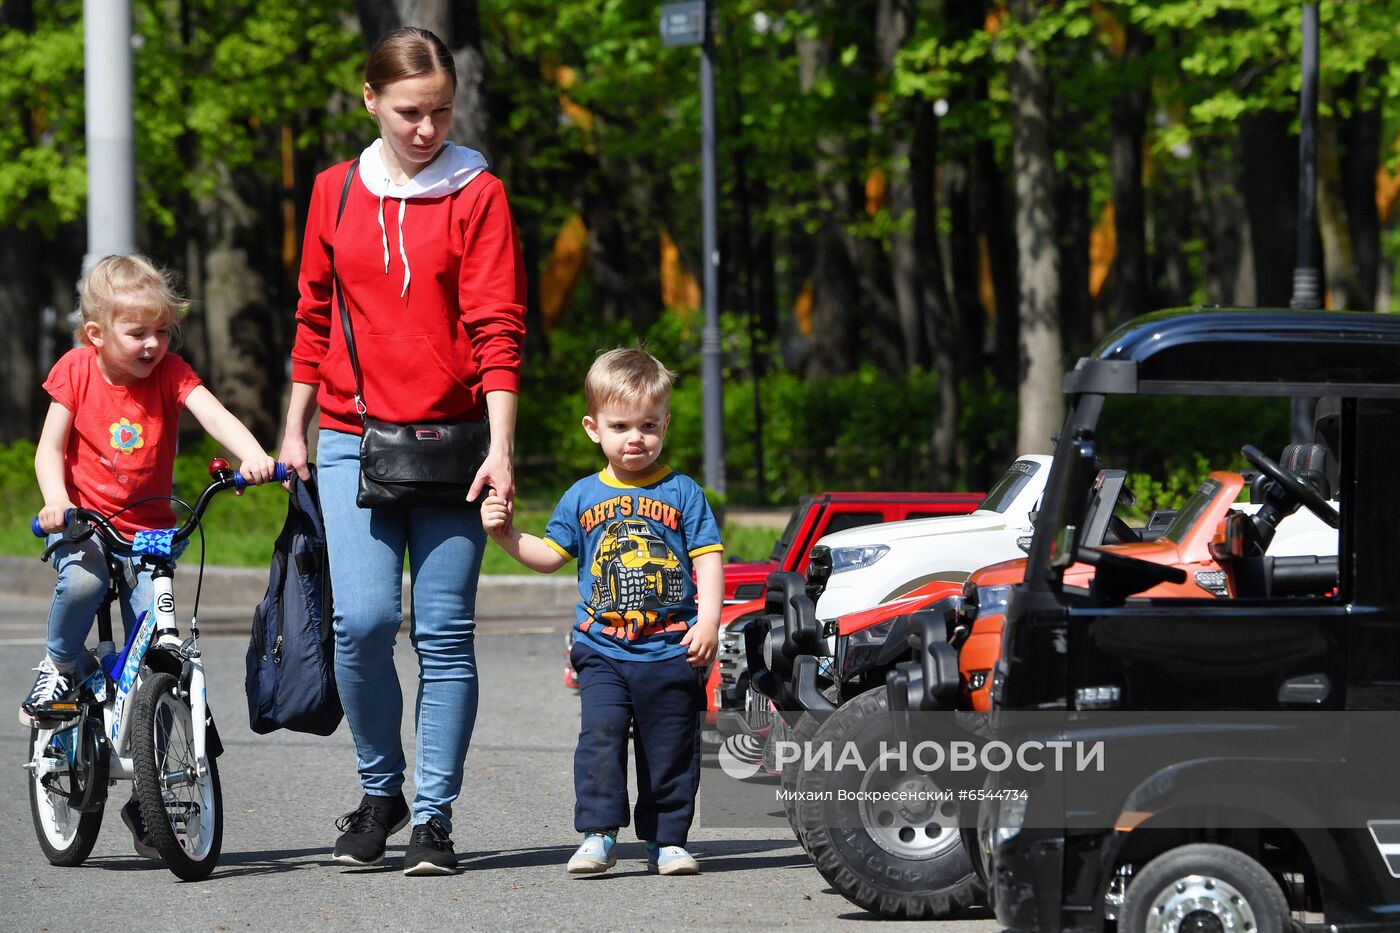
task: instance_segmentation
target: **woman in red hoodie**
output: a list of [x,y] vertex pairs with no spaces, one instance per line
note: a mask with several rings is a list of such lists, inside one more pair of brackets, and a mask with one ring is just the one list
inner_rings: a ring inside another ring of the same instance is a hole
[[[381,134],[357,159],[322,171],[314,185],[303,244],[291,393],[280,457],[306,478],[308,424],[319,407],[319,486],[330,552],[339,691],[356,744],[362,801],[339,821],[334,859],[348,865],[373,865],[383,858],[387,837],[412,821],[404,874],[449,874],[458,868],[449,834],[477,706],[474,607],[484,537],[477,505],[487,489],[513,497],[512,459],[520,356],[524,330],[525,270],[502,183],[488,172],[481,153],[448,142],[456,80],[453,57],[436,35],[405,27],[387,34],[371,52],[365,69],[364,102]],[[491,449],[461,509],[361,509],[356,505],[361,421],[355,405],[355,381],[332,289],[335,278],[352,323],[363,380],[363,401],[372,417],[391,422],[459,422],[489,417]],[[410,808],[401,790],[406,764],[400,735],[403,700],[392,655],[400,624],[404,553],[409,555],[413,611],[411,639],[419,660],[415,794]]]

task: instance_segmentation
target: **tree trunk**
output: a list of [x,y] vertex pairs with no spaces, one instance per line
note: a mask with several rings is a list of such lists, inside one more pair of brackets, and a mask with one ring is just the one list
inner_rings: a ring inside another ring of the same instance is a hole
[[[0,410],[6,414],[0,421],[0,443],[8,444],[21,437],[34,437],[42,419],[39,387],[47,373],[39,371],[40,333],[44,304],[41,284],[44,267],[40,249],[41,241],[31,232],[7,226],[0,231],[0,268],[10,271],[0,279],[0,324],[6,336],[0,344],[0,367],[4,370],[0,382]],[[68,348],[67,344],[55,346],[51,355],[55,358]]]
[[[1057,199],[1056,215],[1059,228],[1057,241],[1060,287],[1060,312],[1063,348],[1062,359],[1076,359],[1091,347],[1094,341],[1093,303],[1090,293],[1090,249],[1091,223],[1088,188],[1082,175],[1066,172],[1056,177]],[[1059,125],[1072,125],[1080,116],[1065,116]],[[1074,165],[1081,160],[1071,153],[1066,161]]]
[[1019,384],[1019,338],[1020,276],[1016,219],[1017,215],[1014,187],[1008,184],[1007,173],[996,161],[995,148],[990,141],[982,140],[976,146],[977,193],[975,201],[986,246],[995,302],[993,373],[998,385],[1009,391]]
[[[632,321],[641,333],[654,322],[662,303],[658,260],[660,223],[651,206],[660,202],[645,186],[646,180],[631,164],[593,163],[580,177],[587,178],[583,211],[589,239],[589,264],[596,300],[606,321]],[[698,243],[692,246],[689,241],[698,238],[698,230],[695,237],[676,237],[682,254],[699,255]]]
[[[458,75],[458,84],[454,102],[452,130],[454,142],[482,151],[490,164],[494,164],[495,141],[491,107],[489,103],[488,84],[477,0],[459,0],[450,5],[451,15],[449,35],[443,37],[453,51]],[[445,5],[447,0],[435,0]]]
[[367,48],[372,48],[381,36],[405,23],[399,8],[408,4],[411,0],[357,0],[355,4]]
[[1325,275],[1326,301],[1331,308],[1355,310],[1365,308],[1369,303],[1360,280],[1352,239],[1342,175],[1342,159],[1339,148],[1337,120],[1322,116],[1319,120],[1318,173],[1318,223],[1323,249],[1322,265]]
[[947,332],[934,336],[950,344],[948,350],[955,358],[960,382],[982,370],[983,347],[987,329],[987,313],[981,302],[981,252],[979,246],[979,232],[989,225],[988,219],[979,217],[975,156],[968,152],[956,153],[943,153],[938,174],[943,178],[942,195],[948,207],[949,231],[947,238],[948,271],[947,278],[952,309],[951,314],[952,325]]
[[[40,373],[36,364],[43,299],[40,241],[33,233],[10,224],[0,229],[0,268],[7,271],[0,279],[0,326],[6,336],[0,355],[3,371],[0,381],[0,410],[6,414],[0,421],[0,443],[9,443],[21,437],[33,436],[40,420],[39,386],[45,373]],[[32,32],[35,26],[31,0],[8,0],[0,6],[0,25],[6,30]],[[29,145],[33,145],[35,135],[30,115],[21,101],[6,101],[11,110],[24,110],[19,122]]]
[[1185,246],[1194,234],[1191,224],[1193,200],[1187,181],[1181,178],[1177,166],[1169,166],[1159,170],[1153,193],[1151,273],[1153,286],[1149,298],[1154,307],[1182,307],[1191,301],[1195,278],[1186,255]]
[[934,488],[951,488],[959,479],[959,426],[961,407],[960,382],[964,369],[959,364],[955,350],[959,344],[959,325],[947,287],[939,225],[937,173],[938,145],[937,119],[930,105],[921,102],[915,116],[917,142],[911,165],[914,177],[915,213],[914,245],[923,262],[918,281],[927,322],[927,337],[931,350],[931,363],[937,380],[938,396],[931,441],[931,481]]
[[[1050,451],[1050,437],[1059,430],[1063,415],[1060,383],[1062,376],[1060,303],[1054,158],[1049,127],[1051,93],[1042,57],[1039,51],[1022,42],[1015,51],[1010,70],[1014,172],[1016,191],[1016,227],[1019,263],[1020,378],[1017,447],[1019,454]],[[1010,10],[1019,22],[1028,23],[1035,19],[1035,0],[1011,0]]]
[[209,389],[265,443],[271,443],[280,424],[282,379],[268,362],[281,358],[274,318],[282,313],[284,295],[278,286],[280,259],[275,250],[281,238],[269,234],[267,217],[276,217],[276,193],[266,190],[266,184],[251,173],[236,177],[226,172],[214,201],[201,206],[208,225],[205,235],[203,323],[210,355],[204,369]]
[[1253,291],[1255,284],[1252,274],[1246,276],[1243,260],[1248,254],[1249,224],[1240,190],[1242,182],[1236,157],[1228,146],[1201,139],[1196,144],[1200,151],[1192,183],[1193,198],[1197,208],[1197,226],[1203,232],[1206,244],[1204,259],[1205,292],[1208,303],[1248,307],[1254,304]]
[[[1115,231],[1115,252],[1107,302],[1106,329],[1149,310],[1145,206],[1143,183],[1143,152],[1148,94],[1145,84],[1133,82],[1114,97],[1111,114],[1110,169]],[[1149,42],[1140,29],[1127,25],[1122,65],[1126,67],[1140,59]]]
[[[857,311],[861,299],[856,264],[844,226],[850,218],[851,206],[860,202],[848,171],[847,135],[834,131],[817,139],[813,169],[817,189],[831,207],[822,212],[822,222],[813,235],[811,280],[812,296],[806,372],[810,379],[850,372],[859,358]],[[814,87],[821,76],[830,71],[833,52],[826,37],[801,37],[797,42],[802,88],[805,93]]]
[[[1366,109],[1356,108],[1342,126],[1341,137],[1344,148],[1343,177],[1349,222],[1360,292],[1355,310],[1368,310],[1376,308],[1381,264],[1380,221],[1376,199],[1376,181],[1382,142],[1382,113],[1378,104]],[[1362,91],[1376,83],[1384,70],[1379,63],[1372,63],[1355,83],[1354,99],[1359,99]]]
[[[936,162],[930,150],[937,141],[912,110],[924,111],[927,105],[917,103],[896,115],[893,132],[897,134],[890,148],[886,206],[895,230],[890,237],[891,279],[899,331],[902,369],[908,370],[930,364],[930,317],[946,317],[939,308],[925,308],[922,278],[942,277],[939,253],[922,253],[915,232],[917,211],[937,211],[933,192],[924,175]],[[895,58],[913,26],[913,11],[905,0],[880,0],[877,11],[876,37],[881,69],[887,74],[894,68]],[[916,188],[921,185],[927,200],[916,195]]]
[[1258,306],[1288,308],[1292,290],[1292,271],[1297,261],[1297,139],[1289,134],[1291,115],[1284,113],[1268,112],[1241,117],[1240,125],[1241,178],[1245,204],[1249,219],[1251,262],[1255,272],[1255,298]]

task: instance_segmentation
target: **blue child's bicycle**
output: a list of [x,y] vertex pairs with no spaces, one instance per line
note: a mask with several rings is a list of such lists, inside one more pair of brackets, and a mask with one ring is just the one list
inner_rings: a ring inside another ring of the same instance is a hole
[[[136,838],[137,850],[160,857],[174,874],[185,880],[204,879],[215,869],[221,850],[223,825],[222,796],[216,760],[223,750],[208,707],[196,617],[191,614],[188,637],[182,638],[176,625],[173,577],[178,546],[195,531],[214,495],[228,489],[242,489],[247,482],[222,459],[209,463],[213,482],[201,493],[182,527],[139,533],[130,539],[114,528],[106,516],[84,509],[71,509],[63,539],[74,542],[96,533],[113,563],[108,592],[98,615],[98,649],[79,688],[76,708],[70,718],[38,722],[31,741],[29,795],[36,834],[46,857],[53,865],[76,866],[89,856],[97,839],[110,786],[121,780],[133,782],[133,803],[123,815]],[[134,557],[153,571],[153,607],[140,615],[119,651],[113,643],[111,611],[121,570],[120,557]],[[285,467],[278,465],[277,480],[285,479]]]

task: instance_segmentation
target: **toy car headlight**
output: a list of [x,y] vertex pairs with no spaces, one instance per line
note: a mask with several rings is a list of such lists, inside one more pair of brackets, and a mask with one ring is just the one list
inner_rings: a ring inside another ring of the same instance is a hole
[[995,822],[988,828],[992,849],[1016,837],[1020,832],[1024,824],[1026,816],[1027,801],[1025,797],[1011,797],[998,802],[993,818]]
[[869,545],[852,547],[836,548],[831,551],[832,573],[835,574],[870,566],[878,561],[890,551],[889,547],[885,545]]
[[890,618],[853,633],[849,637],[849,647],[882,646],[896,622],[896,618]]
[[1004,614],[1013,588],[1013,585],[997,585],[977,587],[977,617],[996,614]]

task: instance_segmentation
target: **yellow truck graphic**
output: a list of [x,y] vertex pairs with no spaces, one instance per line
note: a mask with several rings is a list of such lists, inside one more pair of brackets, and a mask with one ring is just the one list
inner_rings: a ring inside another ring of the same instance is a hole
[[594,578],[592,603],[596,612],[624,612],[645,608],[650,597],[653,607],[680,603],[684,590],[684,578],[679,559],[645,521],[624,518],[608,525],[593,556],[591,571]]

